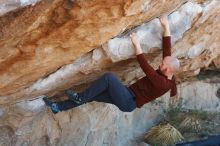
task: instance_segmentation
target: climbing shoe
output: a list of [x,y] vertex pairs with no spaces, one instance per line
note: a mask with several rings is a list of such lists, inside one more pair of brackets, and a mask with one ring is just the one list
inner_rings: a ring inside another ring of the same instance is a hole
[[78,104],[82,104],[83,102],[82,98],[80,97],[79,96],[77,93],[72,90],[68,90],[70,89],[66,90],[65,89],[65,93],[68,97],[68,98]]
[[43,96],[43,100],[47,106],[51,108],[52,112],[55,114],[59,112],[60,112],[60,110],[57,104],[58,103],[52,102],[52,101],[48,99],[49,98],[45,96],[44,98]]

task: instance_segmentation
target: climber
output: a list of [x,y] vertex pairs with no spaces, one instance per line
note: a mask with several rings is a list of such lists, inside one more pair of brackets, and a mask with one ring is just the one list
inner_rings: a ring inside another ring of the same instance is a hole
[[174,74],[178,71],[179,67],[179,62],[177,58],[171,56],[171,40],[169,24],[168,20],[166,15],[162,15],[160,19],[161,24],[164,29],[164,33],[162,41],[163,53],[163,59],[161,64],[157,70],[154,70],[148,63],[141,48],[137,35],[133,32],[130,36],[131,40],[136,51],[137,60],[146,76],[140,79],[135,83],[128,87],[122,84],[122,83],[114,74],[110,73],[106,73],[97,80],[88,88],[82,92],[77,93],[69,89],[64,92],[68,96],[68,100],[63,101],[59,102],[54,102],[50,100],[45,96],[43,99],[46,105],[50,107],[54,114],[55,113],[67,110],[89,102],[95,101],[109,103],[116,105],[121,111],[128,112],[132,112],[136,107],[140,108],[145,104],[159,97],[171,89],[170,95],[172,96],[176,95],[177,91],[176,86]]

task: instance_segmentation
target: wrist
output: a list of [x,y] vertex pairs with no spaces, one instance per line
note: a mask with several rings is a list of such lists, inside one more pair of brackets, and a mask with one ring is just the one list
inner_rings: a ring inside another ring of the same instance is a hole
[[164,30],[164,34],[162,35],[166,36],[170,36],[171,35],[169,25],[165,27]]
[[140,44],[136,44],[134,45],[136,49],[140,49],[141,48]]
[[169,25],[170,24],[167,24],[162,27],[165,29],[165,30],[170,28]]
[[143,52],[140,46],[138,47],[136,47],[136,55],[143,53]]
[[136,55],[142,54],[144,52],[141,50],[136,50]]

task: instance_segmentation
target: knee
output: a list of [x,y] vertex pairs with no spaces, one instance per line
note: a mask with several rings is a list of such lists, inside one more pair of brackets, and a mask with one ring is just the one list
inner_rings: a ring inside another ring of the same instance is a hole
[[117,77],[112,73],[110,72],[106,73],[103,75],[103,76],[107,78],[108,79],[113,79]]
[[133,102],[129,102],[126,106],[120,108],[121,111],[126,112],[131,112],[135,110],[136,108],[136,104],[132,101]]
[[135,109],[128,108],[118,108],[123,112],[131,112]]

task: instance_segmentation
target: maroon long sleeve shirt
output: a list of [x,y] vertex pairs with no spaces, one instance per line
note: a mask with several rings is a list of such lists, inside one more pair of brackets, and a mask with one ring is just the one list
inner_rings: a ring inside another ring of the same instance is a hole
[[[159,97],[164,94],[168,91],[171,90],[170,96],[172,96],[176,95],[177,91],[176,86],[175,79],[174,75],[173,78],[171,80],[166,77],[159,69],[155,70],[149,65],[143,53],[138,55],[137,54],[137,59],[143,71],[146,75],[146,76],[138,80],[138,81],[128,87],[134,92],[134,93],[136,97],[136,103],[138,108],[139,108],[145,104]],[[167,37],[163,37],[162,45],[163,51],[163,58],[167,56],[171,56],[171,37],[169,36],[165,36]]]

